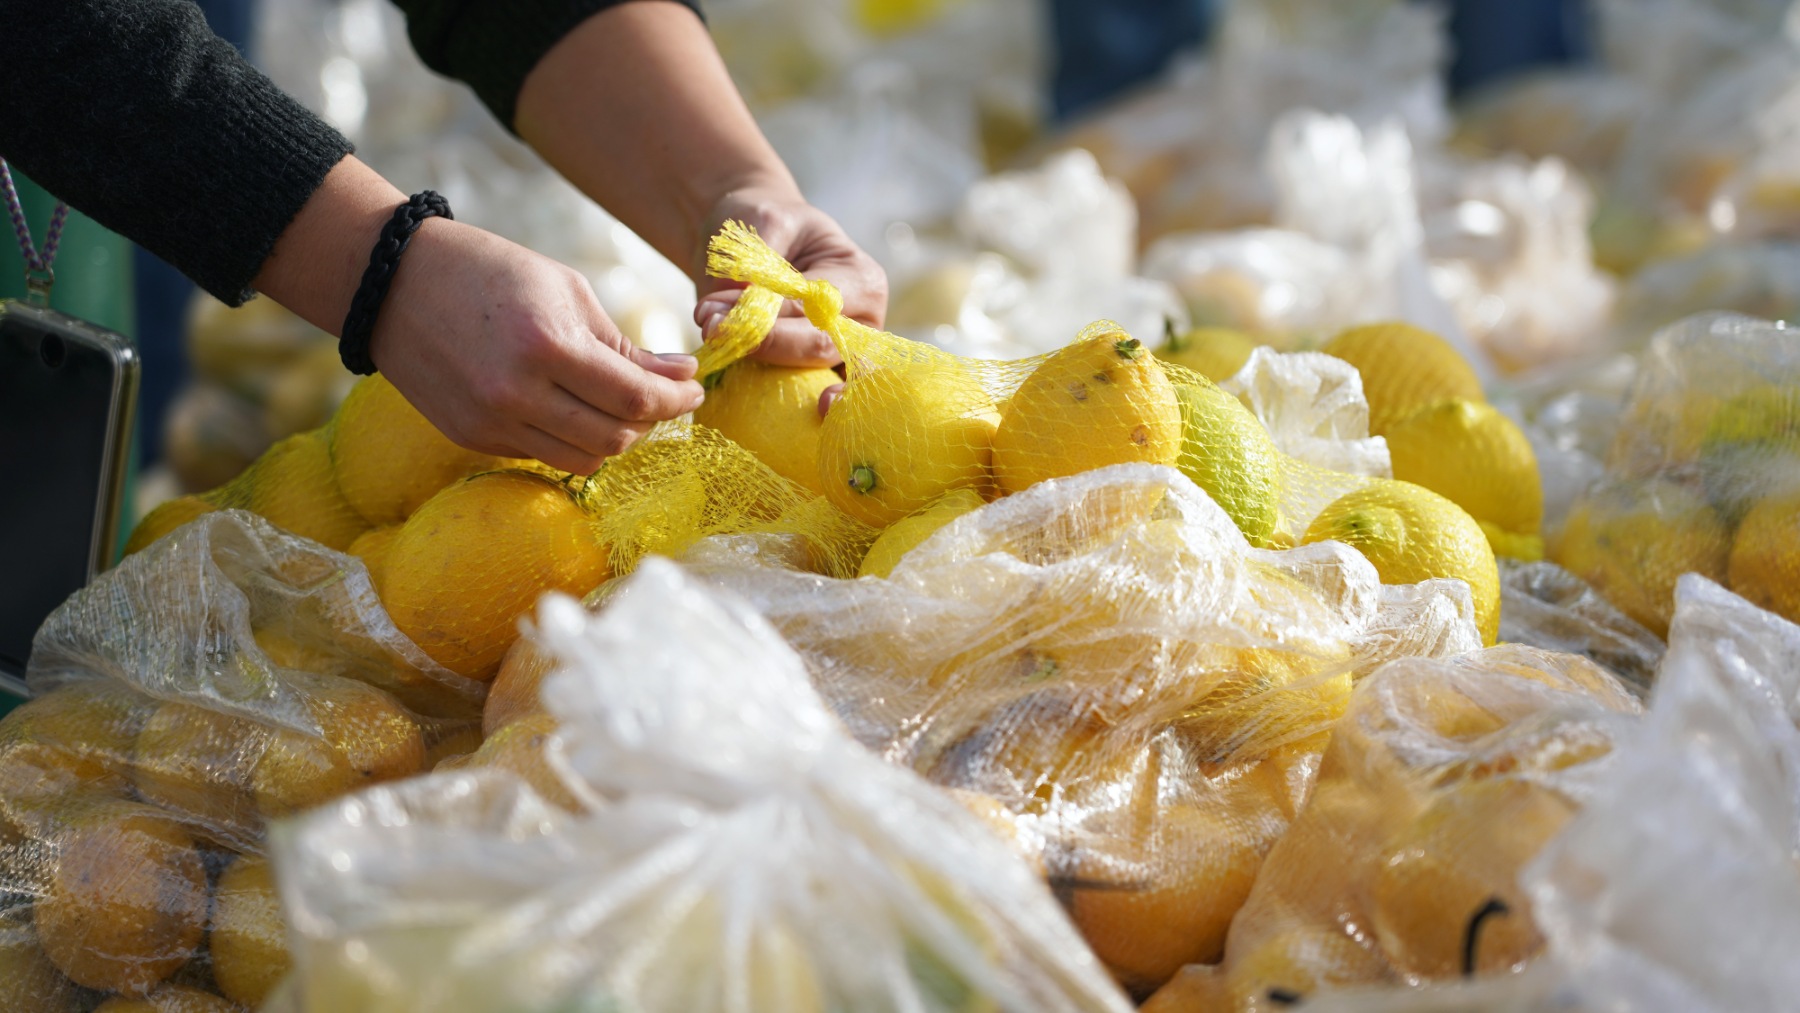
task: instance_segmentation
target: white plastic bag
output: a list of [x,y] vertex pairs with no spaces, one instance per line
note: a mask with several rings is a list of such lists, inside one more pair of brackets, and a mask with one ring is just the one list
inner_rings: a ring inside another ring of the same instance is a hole
[[543,685],[544,699],[559,726],[545,762],[583,805],[575,815],[557,810],[499,771],[458,771],[347,799],[285,828],[274,845],[276,870],[297,944],[291,1008],[332,1013],[429,1009],[450,1012],[626,1009],[648,1013],[1003,1010],[1123,1012],[1129,1009],[1031,870],[947,794],[876,758],[849,739],[812,689],[803,663],[767,623],[730,598],[698,585],[667,560],[650,559],[597,617],[565,598],[544,601],[538,635],[561,666]]

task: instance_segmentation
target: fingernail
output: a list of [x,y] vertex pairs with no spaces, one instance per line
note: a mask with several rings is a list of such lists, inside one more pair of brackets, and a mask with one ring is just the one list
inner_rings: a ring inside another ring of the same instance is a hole
[[710,338],[718,326],[725,316],[724,312],[714,312],[706,318],[706,322],[702,329],[704,336]]
[[656,353],[655,356],[658,360],[673,364],[685,364],[692,363],[697,365],[697,360],[695,356],[685,353]]

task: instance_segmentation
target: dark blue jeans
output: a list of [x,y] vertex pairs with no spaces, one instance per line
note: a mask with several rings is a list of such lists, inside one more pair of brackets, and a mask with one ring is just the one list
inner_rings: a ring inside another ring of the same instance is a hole
[[[1056,51],[1052,96],[1056,117],[1065,120],[1159,74],[1176,53],[1205,42],[1219,0],[1051,0],[1052,36]],[[1452,0],[1448,24],[1455,49],[1448,80],[1453,93],[1460,93],[1526,67],[1584,60],[1589,51],[1584,0]]]

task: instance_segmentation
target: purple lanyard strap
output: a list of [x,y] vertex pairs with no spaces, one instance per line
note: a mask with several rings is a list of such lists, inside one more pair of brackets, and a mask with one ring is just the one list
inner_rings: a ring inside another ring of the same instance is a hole
[[10,170],[4,158],[0,158],[0,189],[4,194],[8,212],[14,227],[25,268],[27,289],[34,301],[47,306],[50,291],[55,279],[53,267],[69,209],[67,204],[59,201],[54,208],[42,251],[34,244]]

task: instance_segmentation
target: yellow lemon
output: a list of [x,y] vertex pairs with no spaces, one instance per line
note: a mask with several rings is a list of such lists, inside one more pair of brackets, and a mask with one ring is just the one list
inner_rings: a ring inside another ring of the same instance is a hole
[[390,696],[364,684],[341,679],[319,679],[307,686],[306,705],[321,734],[311,735],[285,728],[272,729],[251,773],[251,789],[258,809],[267,817],[277,818],[308,809],[361,787],[417,773],[423,768],[425,750],[421,728]]
[[1476,402],[1485,400],[1478,376],[1452,345],[1435,334],[1404,323],[1393,322],[1359,326],[1342,332],[1323,345],[1322,351],[1351,363],[1359,371],[1370,412],[1370,433],[1385,436],[1389,428],[1422,409],[1443,400],[1455,398]]
[[1663,637],[1673,613],[1675,584],[1682,573],[1695,572],[1719,582],[1726,579],[1731,538],[1729,529],[1702,496],[1671,480],[1658,479],[1636,484],[1607,487],[1591,491],[1567,516],[1555,559],[1628,616]]
[[489,736],[471,756],[449,761],[449,767],[489,768],[507,771],[519,777],[547,802],[573,812],[582,810],[583,806],[548,758],[549,751],[561,747],[556,735],[558,721],[549,713],[537,712],[508,723]]
[[331,461],[343,496],[369,526],[399,523],[441,489],[460,478],[514,463],[502,458],[466,450],[456,445],[412,406],[386,378],[378,374],[359,381],[339,407],[328,429]]
[[934,533],[958,517],[976,510],[985,503],[980,494],[971,489],[959,489],[952,492],[915,514],[897,522],[885,530],[870,547],[859,568],[858,576],[888,577],[903,556],[922,543]]
[[1282,487],[1282,456],[1261,422],[1234,397],[1204,379],[1175,387],[1184,428],[1178,468],[1216,501],[1253,545],[1269,548],[1279,521],[1279,506]]
[[382,569],[382,599],[397,627],[440,664],[468,678],[487,680],[494,675],[505,652],[518,637],[517,621],[548,590],[583,596],[610,576],[608,549],[596,537],[592,520],[564,487],[537,473],[511,470],[480,474],[444,489],[412,515],[390,545]]
[[1222,956],[1230,921],[1246,900],[1266,853],[1287,824],[1278,808],[1279,784],[1271,765],[1256,765],[1231,782],[1219,797],[1157,809],[1152,830],[1114,840],[1108,848],[1123,857],[1136,857],[1144,875],[1135,881],[1104,876],[1075,882],[1068,891],[1070,917],[1104,963],[1126,987],[1139,995],[1159,988],[1186,964],[1216,962]]
[[1170,333],[1165,343],[1155,354],[1159,360],[1188,368],[1217,383],[1222,383],[1241,370],[1259,343],[1241,331],[1220,327],[1200,327],[1181,334]]
[[1473,600],[1476,623],[1486,644],[1491,645],[1497,640],[1500,605],[1500,586],[1495,555],[1479,525],[1457,504],[1421,486],[1394,480],[1377,480],[1332,502],[1312,522],[1301,541],[1306,544],[1335,539],[1356,548],[1373,564],[1383,583],[1401,585],[1436,578],[1456,578],[1468,583]]
[[1745,598],[1794,622],[1800,622],[1800,493],[1766,498],[1749,511],[1737,530],[1728,562],[1730,588]]
[[825,417],[820,438],[817,476],[827,498],[845,514],[874,528],[885,528],[956,489],[986,489],[991,483],[992,442],[997,421],[991,399],[968,369],[941,353],[924,352],[924,361],[886,365],[853,374],[844,394]]
[[192,838],[172,819],[150,806],[108,799],[70,813],[51,852],[55,860],[34,909],[35,926],[46,956],[70,979],[85,987],[141,996],[186,964],[203,941],[208,904],[207,873]]
[[124,555],[130,555],[141,550],[186,523],[214,510],[214,506],[198,495],[186,495],[165,502],[154,508],[141,519],[133,529],[124,549]]
[[259,826],[250,795],[249,780],[257,743],[267,737],[266,727],[241,717],[178,701],[168,701],[152,712],[136,737],[132,757],[132,781],[141,797],[166,809],[196,819],[213,832],[252,832]]
[[1532,561],[1542,558],[1543,497],[1539,468],[1528,438],[1508,417],[1488,404],[1453,398],[1421,410],[1390,428],[1386,437],[1390,451],[1394,478],[1423,486],[1455,502],[1479,522],[1497,554]]
[[1227,1004],[1221,1008],[1246,1013],[1273,1013],[1291,1008],[1318,989],[1381,982],[1392,974],[1382,957],[1352,937],[1341,926],[1302,924],[1283,930],[1225,966]]
[[144,998],[112,997],[94,1009],[94,1013],[242,1013],[239,1006],[219,996],[191,986],[170,983],[161,986]]
[[523,717],[543,712],[539,689],[543,681],[555,668],[555,659],[540,649],[532,639],[521,637],[506,653],[491,685],[482,716],[482,734],[490,737],[507,725]]
[[293,436],[280,441],[263,454],[242,479],[249,491],[245,506],[278,527],[339,551],[346,549],[367,527],[358,511],[353,508],[339,490],[331,462],[328,442],[322,430]]
[[215,890],[209,944],[214,979],[224,995],[252,1009],[257,1009],[292,965],[286,946],[286,932],[271,870],[266,860],[250,855],[237,858],[220,876]]
[[402,530],[403,525],[393,524],[368,529],[351,543],[345,551],[362,560],[374,585],[379,592],[388,551]]
[[1448,790],[1388,842],[1376,865],[1370,891],[1372,926],[1386,956],[1402,971],[1438,980],[1463,975],[1465,954],[1473,952],[1476,972],[1508,971],[1532,957],[1544,944],[1531,917],[1529,901],[1517,883],[1519,871],[1573,816],[1576,808],[1556,792],[1521,780],[1495,779],[1464,782]]
[[1110,323],[1091,325],[1076,341],[1043,359],[1008,402],[994,437],[994,473],[1002,492],[1016,493],[1047,479],[1072,475],[1117,463],[1177,464],[1182,449],[1182,416],[1172,384],[1147,348]]
[[0,921],[0,1009],[38,1013],[69,1013],[88,1008],[80,1000],[76,987],[46,957],[30,926],[28,909],[20,908],[8,913],[4,921]]
[[1800,388],[1767,385],[1725,400],[1710,420],[1701,447],[1700,470],[1707,497],[1728,525],[1736,525],[1755,502],[1771,492],[1791,490],[1800,477]]
[[770,365],[745,359],[707,378],[707,399],[693,413],[694,422],[717,430],[752,453],[775,472],[817,494],[824,494],[817,462],[823,422],[818,412],[819,397],[826,388],[842,381],[834,370],[826,368],[796,368]]

